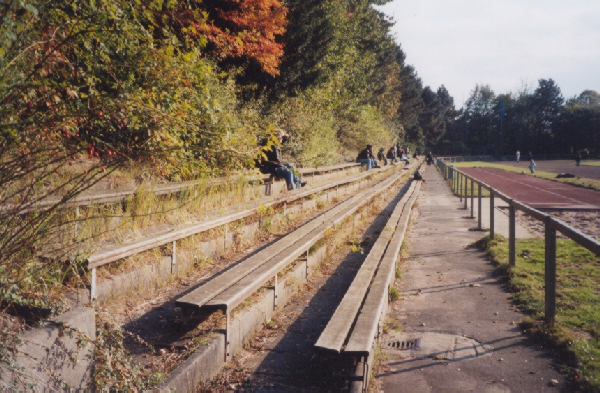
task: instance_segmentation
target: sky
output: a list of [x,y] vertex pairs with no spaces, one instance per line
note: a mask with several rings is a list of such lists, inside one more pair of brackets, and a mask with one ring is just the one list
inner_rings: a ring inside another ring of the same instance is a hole
[[395,24],[392,30],[394,38],[401,46],[406,56],[406,63],[414,66],[424,85],[436,91],[439,86],[444,85],[454,99],[456,109],[460,108],[469,97],[476,85],[489,85],[496,94],[515,93],[524,91],[533,92],[538,85],[538,79],[553,79],[566,100],[588,89],[600,92],[600,0],[407,0],[394,0],[377,8],[393,18]]

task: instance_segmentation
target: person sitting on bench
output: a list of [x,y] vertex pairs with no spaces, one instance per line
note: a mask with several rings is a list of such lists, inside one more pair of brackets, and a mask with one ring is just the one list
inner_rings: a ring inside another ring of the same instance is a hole
[[366,170],[370,170],[372,167],[375,168],[379,168],[379,166],[373,154],[373,149],[372,145],[368,145],[359,153],[356,159],[357,164],[358,163],[365,163],[366,165]]
[[268,174],[279,179],[285,179],[288,190],[292,190],[295,188],[300,188],[306,185],[306,182],[302,182],[300,178],[296,175],[294,167],[292,164],[282,161],[280,144],[286,143],[289,139],[289,135],[282,129],[276,129],[273,134],[277,139],[276,141],[266,138],[261,142],[262,150],[266,159],[263,157],[257,161],[257,165],[261,173]]

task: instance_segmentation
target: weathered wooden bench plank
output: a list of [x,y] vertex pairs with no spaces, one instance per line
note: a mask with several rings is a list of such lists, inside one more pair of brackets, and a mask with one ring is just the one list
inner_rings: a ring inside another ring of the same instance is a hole
[[385,228],[381,233],[364,261],[337,308],[314,346],[319,348],[340,353],[344,347],[350,331],[369,288],[374,274],[378,267],[399,220],[403,207],[402,198],[391,215]]
[[186,237],[218,227],[232,221],[238,220],[249,216],[255,213],[255,209],[249,209],[247,210],[239,211],[215,218],[215,219],[167,231],[166,232],[150,238],[144,238],[139,240],[122,246],[109,248],[99,251],[88,257],[88,268],[92,269],[110,262],[133,255],[182,238]]
[[[267,283],[271,278],[275,278],[275,294],[277,290],[277,274],[290,263],[296,259],[322,236],[327,228],[337,224],[371,199],[391,186],[404,174],[400,171],[380,182],[352,196],[286,236],[270,246],[215,277],[189,293],[178,299],[176,303],[187,308],[195,308],[222,309],[225,314],[225,360],[229,355],[229,334],[230,312],[254,292]],[[274,297],[274,308],[276,305],[276,297]]]
[[[205,303],[207,307],[228,308],[228,304],[237,302],[226,300],[232,296],[236,299],[246,293],[251,293],[266,282],[272,275],[269,268],[269,273],[259,272],[252,274],[258,267],[266,263],[285,250],[287,255],[293,255],[297,257],[303,253],[302,245],[299,247],[298,242],[308,234],[326,223],[330,225],[338,221],[334,218],[344,212],[354,211],[351,206],[357,205],[361,199],[366,199],[365,195],[373,193],[373,190],[367,190],[349,198],[311,220],[299,228],[291,232],[272,245],[262,250],[219,275],[177,300],[177,303],[186,306],[202,307]],[[247,277],[251,277],[263,282],[258,284],[248,278],[244,283],[236,286],[238,282]],[[281,258],[272,263],[276,265],[273,269],[285,262],[277,263],[282,260],[286,261],[290,258]],[[236,287],[220,298],[221,293],[227,291],[229,287]],[[390,182],[387,178],[385,182]],[[291,259],[288,263],[295,259]]]
[[[292,243],[282,250],[277,257],[267,261],[257,269],[243,278],[208,302],[207,306],[217,307],[231,310],[241,303],[248,297],[276,274],[296,259],[305,252],[322,237],[327,229],[338,224],[346,217],[352,214],[367,202],[375,192],[372,190],[366,190],[369,192],[358,194],[348,199],[329,211],[330,214],[323,215],[315,223],[319,224],[317,227],[311,226],[310,230],[302,236],[291,236]],[[380,187],[386,188],[385,184]]]
[[[62,203],[63,196],[50,196],[18,207],[18,213],[21,214],[31,213],[37,210],[44,210],[60,204],[59,208],[71,208],[95,204],[120,202],[133,195],[137,192],[137,188],[127,188],[109,191],[104,191],[92,193],[88,192],[81,194]],[[191,181],[174,183],[150,185],[149,191],[157,195],[165,195],[180,192],[203,183],[207,186],[223,185],[227,183],[227,178],[219,178],[217,179],[209,179],[201,181]],[[305,176],[315,176],[321,174],[345,170],[352,167],[361,165],[357,163],[344,163],[342,164],[316,168],[298,168],[299,173]],[[268,178],[250,175],[247,181],[261,181],[265,182]],[[0,209],[1,210],[9,210],[14,208],[4,205]]]
[[410,217],[412,207],[418,195],[421,182],[413,182],[410,189],[400,203],[402,210],[398,225],[383,257],[379,268],[373,280],[371,287],[361,308],[343,353],[347,355],[359,357],[367,357],[373,348],[373,344],[378,334],[379,323],[388,297],[389,287],[395,275],[396,262],[402,245]]
[[257,268],[293,245],[300,239],[323,223],[331,218],[341,208],[339,205],[321,214],[300,227],[289,233],[270,246],[245,259],[236,265],[210,280],[193,291],[178,299],[177,303],[187,306],[193,306],[200,307],[219,294],[252,272]]

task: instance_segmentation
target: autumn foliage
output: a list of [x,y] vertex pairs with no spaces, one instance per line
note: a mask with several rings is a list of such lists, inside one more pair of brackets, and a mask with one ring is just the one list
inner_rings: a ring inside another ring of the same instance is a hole
[[200,3],[196,9],[181,9],[177,14],[177,18],[185,34],[196,39],[206,39],[208,43],[208,48],[213,55],[221,59],[243,59],[256,61],[263,71],[273,76],[279,75],[279,67],[284,51],[284,45],[276,39],[285,33],[287,10],[280,0],[231,0],[227,1],[208,1]]

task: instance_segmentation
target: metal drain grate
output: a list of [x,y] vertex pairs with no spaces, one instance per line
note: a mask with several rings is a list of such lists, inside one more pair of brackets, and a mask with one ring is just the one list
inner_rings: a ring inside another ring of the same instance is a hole
[[415,338],[417,339],[405,340],[403,341],[395,340],[387,342],[387,347],[399,350],[405,350],[414,349],[418,348],[421,340],[421,338]]

